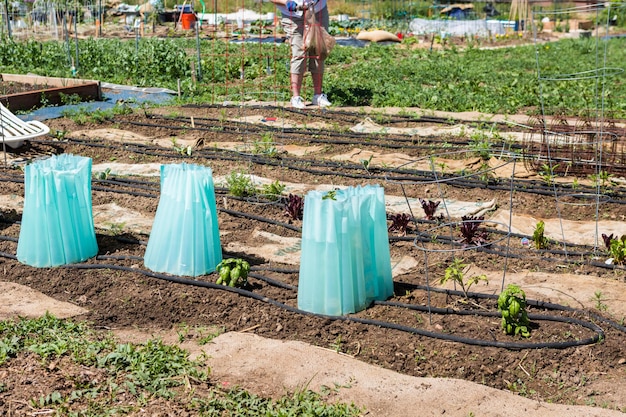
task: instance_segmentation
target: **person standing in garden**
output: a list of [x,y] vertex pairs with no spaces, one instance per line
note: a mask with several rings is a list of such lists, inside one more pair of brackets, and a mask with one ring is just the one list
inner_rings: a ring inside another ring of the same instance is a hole
[[312,9],[319,25],[328,31],[329,17],[326,0],[270,0],[275,4],[282,14],[281,22],[290,41],[291,49],[290,78],[290,85],[292,94],[291,107],[304,110],[305,106],[301,91],[304,75],[308,67],[312,77],[314,93],[312,104],[321,107],[327,107],[331,105],[326,95],[323,91],[324,59],[313,56],[307,56],[304,46],[305,20],[304,11]]

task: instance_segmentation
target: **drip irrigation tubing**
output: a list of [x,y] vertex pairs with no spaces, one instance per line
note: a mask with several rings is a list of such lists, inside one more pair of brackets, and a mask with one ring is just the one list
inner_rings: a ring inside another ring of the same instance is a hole
[[[242,134],[242,127],[248,133],[273,132],[281,136],[287,134],[295,135],[290,140],[297,140],[300,135],[308,142],[344,145],[348,144],[361,145],[366,144],[384,148],[432,149],[433,146],[417,145],[421,143],[434,144],[441,144],[441,137],[435,135],[415,136],[374,132],[362,132],[344,131],[340,132],[302,127],[295,128],[274,126],[228,120],[227,124],[233,124],[238,127],[224,126],[224,122],[214,118],[194,118],[194,127],[164,125],[160,124],[156,125],[147,123],[140,126],[145,127],[171,128],[177,130],[181,129],[218,131],[223,133],[236,134]],[[158,115],[149,117],[154,120],[158,119],[171,121],[190,122],[189,117],[170,117]],[[446,140],[447,145],[467,146],[473,142],[465,140]],[[333,137],[361,139],[360,141],[341,141],[319,138],[320,135],[327,137]],[[515,148],[516,146],[503,141],[493,140],[494,149],[505,144]],[[127,124],[134,124],[143,122],[126,121]],[[219,126],[203,122],[219,123]],[[372,137],[375,137],[375,142],[372,142]],[[516,147],[521,149],[521,145]]]
[[98,179],[94,179],[91,181],[97,184],[116,185],[126,187],[131,187],[136,189],[140,189],[150,191],[160,191],[160,185],[157,183],[152,183],[152,186],[145,185],[141,185],[137,183],[129,184],[125,181],[114,180],[110,179],[104,180]]
[[[362,173],[365,169],[362,164],[349,164],[336,162],[305,160],[294,158],[280,158],[262,157],[255,155],[244,155],[245,160],[258,165],[265,165],[281,167],[314,175],[335,176],[357,179],[379,180],[388,182],[424,184],[435,182],[431,171],[409,170],[403,170],[391,168],[372,168],[367,173]],[[511,191],[510,185],[505,183],[505,179],[498,181],[491,180],[487,182],[477,179],[471,179],[478,173],[473,173],[462,177],[451,175],[441,175],[437,182],[444,182],[449,185],[461,188],[473,188],[486,189],[494,191]],[[554,187],[532,180],[513,180],[513,191],[554,197]],[[199,155],[204,158],[209,159],[231,160],[236,161],[242,159],[239,157],[229,157],[223,153],[229,152],[234,155],[243,156],[240,152],[223,150],[225,151],[211,155]],[[188,159],[189,157],[177,154],[170,154],[162,152],[151,152],[143,150],[134,152],[147,155],[180,159]],[[614,198],[607,199],[607,203],[620,204],[626,204],[626,196],[621,193],[614,192]],[[413,173],[415,176],[405,176],[373,175],[374,172],[396,173],[400,172]],[[299,165],[303,165],[330,168],[330,170],[322,170],[303,167]],[[350,169],[360,172],[353,174],[337,171],[341,169]],[[78,140],[74,142],[87,146],[91,146],[88,142]],[[563,192],[572,191],[568,188],[560,187],[556,191]],[[154,149],[162,149],[155,146]],[[577,191],[585,191],[583,188]]]
[[[617,323],[614,321],[601,316],[591,311],[586,311],[563,305],[542,301],[530,299],[526,299],[526,304],[532,306],[543,309],[550,310],[564,311],[569,312],[588,315],[595,320],[605,322],[615,329],[623,333],[626,333],[626,327]],[[441,288],[433,288],[418,284],[398,283],[397,284],[402,286],[402,288],[408,288],[434,292],[457,296],[465,296],[466,294],[461,291]],[[497,300],[499,296],[494,294],[479,293],[473,292],[467,292],[467,297],[475,299],[490,299]]]
[[[395,123],[417,122],[422,123],[433,123],[449,125],[462,124],[479,125],[486,124],[507,127],[511,126],[510,122],[493,121],[489,122],[468,120],[449,117],[445,117],[429,115],[407,114],[374,114],[390,124]],[[247,105],[245,108],[255,110],[266,110],[292,113],[306,116],[312,118],[318,118],[328,120],[340,120],[353,123],[361,121],[364,115],[340,110],[326,109],[320,112],[305,112],[287,107],[283,107],[270,105]],[[184,108],[202,109],[206,108],[223,109],[227,108],[239,110],[241,107],[205,104],[185,104]]]
[[[341,176],[354,179],[365,179],[404,183],[424,183],[433,182],[432,171],[410,170],[377,167],[366,170],[362,164],[352,164],[328,161],[317,161],[283,157],[279,158],[264,157],[226,150],[220,152],[207,154],[206,152],[198,151],[195,156],[200,156],[207,159],[240,160],[242,155],[249,162],[259,165],[279,166],[315,175],[328,175]],[[495,191],[512,191],[509,184],[498,184],[504,180],[497,181],[491,180],[487,182],[479,179],[472,179],[479,173],[471,173],[465,176],[441,175],[437,181],[457,187],[487,189]],[[554,196],[554,186],[531,180],[514,180],[513,191],[549,196]],[[190,157],[157,151],[164,149],[154,146],[137,146],[142,150],[127,148],[127,150],[152,156],[180,159],[187,159]],[[626,197],[614,190],[612,198],[608,199],[606,203],[626,204]],[[407,176],[372,175],[376,172],[397,173],[410,173],[415,175]],[[90,142],[76,139],[66,138],[74,143],[86,146],[95,146]],[[299,165],[305,165],[319,167],[332,168],[330,171],[306,168]],[[558,187],[557,192],[563,192],[571,191],[571,187]],[[353,174],[338,171],[342,169],[361,171]],[[590,188],[579,188],[578,192],[590,191],[594,189]],[[114,145],[101,145],[105,147],[115,149]],[[231,153],[236,156],[229,157],[224,153]],[[366,173],[360,173],[365,169]]]
[[[272,219],[243,212],[222,208],[217,208],[218,211],[237,217],[246,218],[257,221],[282,227],[297,232],[301,232],[302,228],[288,223],[277,221]],[[604,269],[615,270],[626,269],[620,265],[608,264],[591,260],[583,262],[579,260],[568,259],[564,261],[562,258],[556,259],[542,256],[540,259],[550,262],[565,262],[571,264],[585,264]],[[489,244],[477,246],[474,248],[480,251],[498,256],[508,256],[513,258],[522,259],[527,256],[511,253],[507,253],[506,249],[498,250],[498,245]],[[433,242],[433,236],[425,232],[420,232],[416,235],[398,236],[390,236],[388,241],[418,241],[424,243]],[[573,257],[583,257],[588,255],[588,252],[575,252],[556,249],[541,249],[536,252],[542,254],[562,255]],[[115,192],[135,196],[151,198],[158,198],[158,195],[154,194],[138,193],[125,190],[109,189],[104,189],[103,191]],[[462,243],[456,242],[455,237],[437,234],[437,243],[462,246]],[[486,229],[487,233],[492,233],[506,235],[507,232],[494,229]],[[532,236],[519,234],[510,234],[514,237],[532,239]],[[20,224],[19,220],[11,222],[6,219],[0,219],[4,223],[13,223]],[[417,220],[417,224],[433,224],[433,222]],[[586,248],[586,245],[567,244],[571,247],[575,247]],[[9,240],[13,239],[6,236],[0,236],[4,240]],[[230,198],[241,200],[246,200],[237,197],[227,196]],[[564,242],[556,242],[561,245]],[[94,187],[95,191],[100,188]]]
[[[142,269],[111,264],[73,264],[61,266],[64,268],[90,270],[97,269],[107,269],[139,274],[156,279],[179,284],[226,291],[257,300],[296,314],[342,321],[354,322],[366,325],[397,330],[426,337],[472,345],[487,347],[495,347],[513,350],[534,349],[562,349],[596,343],[604,338],[604,331],[598,326],[593,323],[566,317],[549,316],[539,315],[534,316],[536,320],[556,321],[581,326],[596,333],[593,337],[573,341],[529,343],[507,342],[479,339],[475,339],[444,333],[433,332],[408,326],[378,320],[368,319],[352,316],[338,316],[319,314],[302,310],[265,296],[241,288],[225,286],[206,281],[202,281],[163,274]],[[11,259],[16,259],[16,256],[0,251],[0,256]],[[389,303],[390,306],[406,308],[410,306],[400,303]],[[445,309],[442,314],[460,314],[455,310]]]
[[[626,270],[625,266],[613,264],[608,264],[591,260],[583,262],[579,260],[547,257],[539,256],[538,259],[552,263],[566,263],[574,265],[579,265],[583,264],[609,270]],[[237,217],[248,218],[261,222],[284,227],[297,232],[301,232],[301,228],[290,224],[273,220],[265,217],[252,215],[242,212],[218,208],[218,210]],[[524,254],[514,253],[507,251],[506,247],[491,244],[487,246],[472,246],[470,249],[489,254],[502,257],[508,256],[509,258],[522,259],[529,258]],[[424,243],[429,243],[433,242],[433,238],[426,235],[411,235],[407,236],[389,236],[389,242],[402,241],[414,241],[418,240]],[[583,257],[588,255],[588,253],[578,252],[567,252],[560,250],[546,250],[537,251],[543,254],[545,253],[557,255],[567,255],[571,257]],[[116,236],[115,239],[123,243],[146,245],[148,241],[144,241]],[[437,235],[437,239],[442,240],[441,244],[454,244],[449,237]],[[0,235],[0,240],[17,243],[18,239],[10,236]],[[15,221],[11,222],[7,221],[2,221],[5,223],[13,223],[18,224],[21,222]],[[457,246],[463,246],[459,242]],[[502,232],[494,230],[493,232]]]
[[[324,136],[331,137],[338,137],[365,138],[370,139],[369,146],[375,146],[380,148],[399,149],[432,149],[428,146],[418,145],[414,145],[415,142],[441,143],[441,138],[436,136],[420,137],[417,139],[408,139],[404,137],[399,137],[386,135],[381,139],[381,134],[373,133],[368,134],[355,132],[347,133],[339,133],[324,131]],[[319,138],[320,130],[307,130],[292,128],[281,128],[265,127],[259,128],[254,125],[246,124],[246,133],[259,132],[276,132],[282,134],[292,134],[300,136],[308,143],[314,143],[338,145],[363,145],[365,141],[347,140],[332,140]],[[195,127],[185,126],[174,126],[162,124],[155,124],[140,122],[120,120],[116,119],[117,123],[150,128],[156,128],[176,130],[211,132],[216,132],[217,127],[204,127],[200,126],[194,121]],[[219,131],[223,134],[233,134],[240,135],[243,133],[241,128],[221,126]],[[446,141],[451,145],[465,146],[470,143],[466,141]],[[407,142],[413,144],[398,144],[395,142]],[[376,137],[376,142],[371,141],[371,137]],[[289,138],[295,141],[296,137]],[[255,127],[253,130],[251,126]]]
[[218,208],[218,211],[234,216],[247,218],[269,224],[280,226],[297,232],[301,232],[303,230],[299,227],[287,223],[276,221],[272,219],[241,212],[227,209],[223,208]]
[[[271,224],[301,233],[301,227],[268,218],[247,213],[223,208],[217,208],[218,211],[237,217],[246,218],[264,223]],[[576,265],[584,264],[604,269],[613,270],[626,270],[624,266],[589,260],[584,261],[573,259],[553,258],[549,257],[539,256],[538,258],[544,261],[554,263],[554,262],[565,263]],[[521,254],[512,253],[499,245],[491,244],[484,244],[470,247],[462,250],[474,250],[493,255],[521,259],[527,258],[528,256]],[[428,243],[432,243],[435,236],[421,231],[419,234],[403,236],[389,236],[389,242],[404,241]],[[587,252],[578,252],[566,251],[558,249],[541,249],[536,252],[542,254],[563,255],[571,258],[576,257],[585,257],[590,254]],[[463,244],[451,236],[442,235],[436,234],[437,243],[444,245],[453,245],[458,246],[461,251]],[[487,233],[492,233],[506,235],[507,232],[494,229],[486,229]],[[0,235],[0,240],[11,241],[17,242],[16,238]],[[18,220],[12,221],[0,218],[3,223],[20,224]],[[147,196],[151,198],[156,198],[159,196],[153,195],[147,195],[125,192],[127,194],[134,195]],[[142,243],[142,241],[126,239],[124,243]],[[531,239],[531,236],[516,234],[512,234],[512,236]],[[585,248],[586,246],[572,244],[568,246]],[[117,237],[120,242],[122,238]]]

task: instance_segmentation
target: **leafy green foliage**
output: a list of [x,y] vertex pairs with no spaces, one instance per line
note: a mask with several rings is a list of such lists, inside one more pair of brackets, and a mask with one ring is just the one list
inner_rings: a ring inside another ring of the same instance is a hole
[[523,337],[530,337],[530,323],[526,309],[527,307],[525,292],[518,286],[510,283],[498,297],[498,309],[501,313],[502,319],[501,326],[507,335],[520,335]]
[[[0,321],[0,365],[20,355],[35,354],[42,358],[41,372],[52,373],[56,372],[59,379],[58,386],[31,399],[28,405],[36,410],[40,409],[46,414],[69,416],[93,416],[126,415],[137,411],[137,407],[153,399],[164,398],[178,410],[184,409],[195,415],[229,415],[264,416],[295,415],[336,416],[357,417],[361,411],[353,405],[335,404],[325,404],[321,396],[309,391],[303,391],[275,400],[257,397],[237,388],[224,391],[217,388],[210,388],[208,393],[204,390],[201,398],[196,392],[196,387],[207,387],[209,369],[203,359],[191,360],[188,352],[174,345],[167,345],[159,340],[150,340],[141,344],[126,343],[118,344],[110,335],[93,331],[87,324],[58,319],[48,314],[41,318]],[[81,371],[92,377],[85,379],[78,378],[72,373],[66,373],[57,368],[58,363],[68,364],[67,360],[58,361],[63,357],[80,366]],[[0,383],[0,392],[12,389]],[[205,343],[221,331],[207,335]]]
[[614,263],[621,265],[626,264],[626,235],[623,235],[619,238],[611,239],[610,242],[609,250],[611,258],[613,258]]
[[[542,75],[549,76],[566,68],[569,74],[597,68],[596,55],[607,48],[608,66],[619,67],[626,59],[626,50],[621,39],[604,40],[599,44],[572,38],[540,46],[537,52],[535,45],[489,50],[470,48],[462,51],[455,48],[433,51],[374,44],[366,48],[336,47],[326,61],[325,90],[335,105],[416,107],[447,111],[479,111],[497,113],[513,113],[537,106],[539,91],[537,80],[537,55]],[[81,76],[109,82],[141,86],[163,87],[175,90],[180,78],[185,101],[202,102],[241,95],[241,91],[260,92],[258,98],[276,99],[272,94],[288,94],[288,71],[285,66],[290,54],[288,45],[244,45],[215,40],[202,41],[200,48],[203,82],[192,83],[190,62],[197,62],[195,39],[170,39],[140,38],[137,50],[134,42],[112,39],[80,39],[78,43]],[[0,41],[0,70],[4,72],[35,73],[51,76],[70,76],[70,67],[64,42],[14,41],[3,37]],[[573,114],[582,114],[597,103],[595,79],[568,80],[548,82],[543,86],[542,95],[547,113],[565,108]],[[612,83],[603,90],[606,110],[619,116],[626,114],[626,103],[619,98],[626,96],[626,83]],[[285,86],[284,90],[276,91],[277,86]],[[241,80],[242,86],[232,80]]]
[[105,121],[109,121],[113,119],[115,115],[132,113],[132,108],[121,105],[115,105],[114,107],[104,110],[98,109],[92,110],[85,107],[80,107],[77,109],[63,111],[62,115],[73,120],[77,125],[82,125],[88,122],[99,123],[104,123]]
[[544,221],[539,221],[536,225],[533,234],[532,239],[534,243],[536,249],[546,249],[549,244],[549,239],[544,235],[545,225]]
[[231,287],[240,287],[245,286],[250,268],[250,266],[248,262],[242,259],[236,258],[229,258],[221,261],[216,267],[218,275],[216,282],[216,284],[227,285]]
[[247,175],[241,172],[231,172],[225,179],[227,187],[231,195],[238,197],[247,197],[252,196],[257,194],[257,190],[252,181],[249,175]]
[[277,180],[273,182],[268,184],[263,184],[261,188],[261,192],[264,196],[270,200],[275,201],[279,199],[286,187],[286,186]]
[[295,416],[336,417],[356,417],[362,415],[361,410],[353,404],[344,404],[340,403],[326,404],[320,395],[308,390],[296,392],[290,396],[286,396],[277,400],[265,399],[236,388],[226,392],[222,395],[209,398],[195,399],[193,408],[202,415],[254,416],[264,417]]
[[270,133],[266,133],[258,140],[253,143],[252,153],[267,156],[272,158],[278,156],[278,151],[273,137]]
[[326,192],[322,198],[322,200],[336,200],[336,190],[333,190]]
[[22,319],[18,321],[0,321],[0,364],[14,357],[21,351],[27,350],[36,353],[44,359],[59,357],[68,354],[73,354],[74,358],[80,363],[88,364],[94,361],[93,355],[112,346],[110,339],[97,339],[87,346],[83,342],[83,338],[94,336],[86,325],[57,319],[51,315],[47,314],[39,319],[30,320]]
[[489,160],[492,154],[491,145],[491,140],[488,134],[484,131],[480,129],[476,129],[470,136],[469,147],[473,151],[484,160]]
[[468,293],[471,286],[481,281],[488,282],[486,275],[483,274],[474,276],[466,279],[465,274],[468,268],[468,265],[463,263],[463,259],[454,258],[450,266],[446,268],[444,277],[439,280],[442,285],[449,281],[453,281],[460,286],[467,300],[469,298]]

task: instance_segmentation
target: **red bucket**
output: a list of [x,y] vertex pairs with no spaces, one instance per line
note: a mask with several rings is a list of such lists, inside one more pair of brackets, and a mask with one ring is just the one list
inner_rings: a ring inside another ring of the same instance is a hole
[[189,29],[193,29],[195,26],[196,19],[195,14],[191,13],[183,13],[181,16],[181,21],[182,29],[189,30]]

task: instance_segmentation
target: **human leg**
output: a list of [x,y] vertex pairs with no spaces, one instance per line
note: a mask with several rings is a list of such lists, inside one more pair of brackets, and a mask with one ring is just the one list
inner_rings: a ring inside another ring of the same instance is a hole
[[304,20],[301,18],[291,17],[283,17],[282,23],[290,42],[291,48],[290,75],[290,86],[292,94],[291,105],[296,108],[303,108],[305,107],[301,97],[301,91],[304,75],[306,68],[306,61],[305,52],[303,46]]
[[[324,59],[311,57],[309,60],[309,70],[311,73],[314,92],[314,96],[312,101],[314,105],[317,105],[321,107],[326,107],[331,105],[323,91],[323,79],[325,67]],[[316,14],[316,19],[319,25],[321,25],[324,29],[328,30],[329,22],[329,16],[328,9],[325,7]]]

